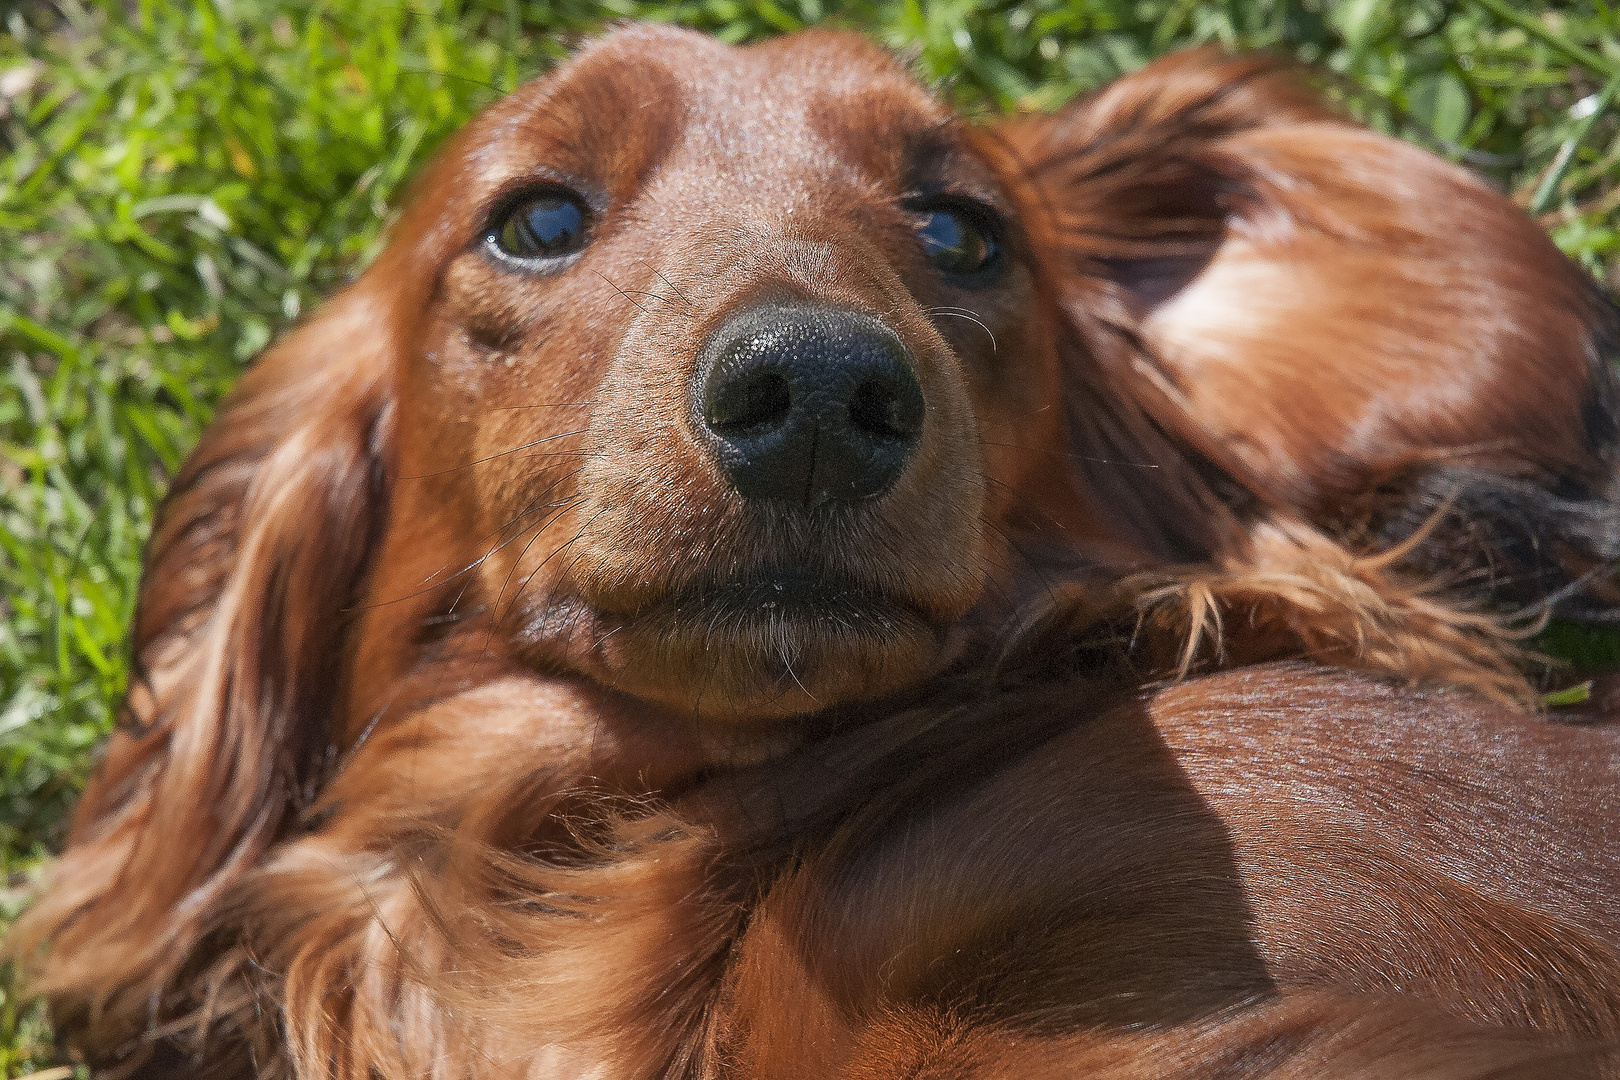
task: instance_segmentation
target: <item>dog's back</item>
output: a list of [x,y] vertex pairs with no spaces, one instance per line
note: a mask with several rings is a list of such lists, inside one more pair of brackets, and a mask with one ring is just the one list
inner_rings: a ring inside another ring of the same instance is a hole
[[[1012,721],[1010,707],[1065,715],[1065,730],[966,790],[919,785],[908,804],[854,817],[815,859],[774,886],[742,942],[733,999],[750,1076],[1012,1076],[1007,1061],[1030,1061],[1031,1075],[1195,1075],[1226,1055],[1240,1076],[1486,1075],[1522,1059],[1526,1077],[1615,1068],[1620,1026],[1620,844],[1613,799],[1620,788],[1620,722],[1565,724],[1444,691],[1419,691],[1304,665],[1270,665],[1199,679],[1094,713],[1065,686],[963,712],[962,728]],[[935,1072],[898,1068],[908,1052]]]

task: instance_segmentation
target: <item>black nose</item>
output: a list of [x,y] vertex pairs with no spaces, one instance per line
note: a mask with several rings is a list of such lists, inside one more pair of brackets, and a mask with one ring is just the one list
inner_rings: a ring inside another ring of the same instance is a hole
[[870,498],[886,491],[903,470],[922,430],[925,412],[924,398],[898,335],[877,318],[849,311],[807,306],[776,306],[752,309],[727,321],[710,339],[698,369],[698,409],[703,426],[712,434],[718,462],[735,489],[745,497],[793,500],[808,505]]

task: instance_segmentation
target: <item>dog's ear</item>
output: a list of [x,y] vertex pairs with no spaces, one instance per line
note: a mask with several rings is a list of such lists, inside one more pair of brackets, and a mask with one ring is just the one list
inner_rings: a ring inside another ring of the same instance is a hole
[[[330,714],[339,699],[346,619],[386,506],[385,484],[394,350],[389,300],[374,273],[267,352],[241,381],[169,489],[149,546],[132,642],[135,671],[118,730],[79,805],[68,849],[52,870],[48,888],[18,926],[7,948],[31,960],[42,943],[49,948],[34,987],[54,997],[60,1023],[69,1028],[108,1025],[142,1016],[189,950],[211,903],[293,824],[327,749]],[[91,1045],[115,1045],[133,1032],[96,1032]]]
[[1143,346],[1143,312],[1177,293],[1207,267],[1227,237],[1227,220],[1239,183],[1224,171],[1216,149],[1233,134],[1263,123],[1306,122],[1330,118],[1308,87],[1267,57],[1220,58],[1207,50],[1171,56],[1051,115],[1014,119],[991,129],[981,144],[1012,192],[1063,372],[1075,479],[1086,502],[1110,517],[1123,536],[1154,563],[1208,560],[1240,534],[1236,518],[1270,496],[1249,480],[1244,463],[1189,410],[1183,389]]
[[[1411,560],[1426,570],[1465,566],[1485,575],[1497,596],[1540,597],[1620,552],[1620,519],[1612,493],[1617,452],[1614,378],[1602,356],[1613,318],[1589,281],[1520,210],[1459,167],[1344,119],[1324,105],[1299,69],[1280,61],[1199,50],[1166,57],[1054,116],[1016,122],[997,131],[1045,285],[1059,308],[1077,402],[1099,395],[1140,406],[1150,427],[1196,464],[1182,488],[1203,488],[1237,516],[1293,515],[1353,543],[1396,544],[1429,525]],[[1188,497],[1153,495],[1183,552],[1197,556],[1247,534],[1187,535]],[[1073,425],[1079,456],[1130,459],[1129,450],[1098,443],[1099,410],[1088,403]],[[1451,527],[1434,529],[1430,520],[1447,507]],[[1140,474],[1128,482],[1161,487],[1164,479]],[[1089,482],[1107,485],[1111,473],[1097,465]]]

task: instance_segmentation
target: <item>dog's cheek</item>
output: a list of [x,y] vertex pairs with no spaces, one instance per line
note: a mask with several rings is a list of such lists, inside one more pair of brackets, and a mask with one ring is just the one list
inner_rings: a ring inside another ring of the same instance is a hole
[[443,298],[445,307],[465,335],[478,346],[498,352],[506,352],[519,348],[532,334],[535,321],[541,312],[545,281],[538,277],[496,267],[489,256],[479,250],[464,254],[450,265],[444,277]]
[[443,447],[441,468],[457,470],[459,486],[475,490],[482,529],[502,529],[514,514],[534,509],[537,501],[555,503],[573,496],[584,449],[581,438],[591,423],[599,383],[615,344],[609,322],[589,316],[603,301],[591,289],[591,279],[578,273],[531,274],[495,268],[480,253],[470,253],[454,264],[445,277],[444,318],[419,361],[425,393],[439,405],[434,438]]
[[1068,548],[1095,529],[1086,507],[1079,505],[1067,474],[1071,464],[1062,398],[1064,392],[1050,318],[1044,317],[1034,277],[1021,262],[1010,267],[1006,283],[996,289],[949,299],[962,310],[972,310],[974,320],[936,315],[936,324],[961,360],[965,388],[974,414],[982,483],[981,540],[986,549],[986,566],[999,576],[1013,572],[1029,558],[1048,558],[1047,548]]
[[[967,387],[978,422],[986,469],[999,481],[1005,484],[1038,468],[1037,459],[1056,447],[1061,425],[1055,423],[1062,389],[1048,322],[1042,318],[1034,277],[1020,262],[1009,269],[1006,282],[999,288],[950,299],[956,310],[972,312],[972,319],[947,316],[939,319],[940,329],[962,360]],[[1048,459],[1043,463],[1048,473],[1060,463]]]

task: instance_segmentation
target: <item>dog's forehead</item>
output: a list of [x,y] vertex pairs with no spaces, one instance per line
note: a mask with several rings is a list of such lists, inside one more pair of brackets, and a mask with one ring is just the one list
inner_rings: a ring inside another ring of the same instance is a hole
[[713,163],[779,168],[791,160],[827,166],[833,158],[878,171],[900,167],[901,161],[926,156],[953,139],[952,112],[920,86],[892,56],[854,34],[811,30],[751,47],[734,47],[700,34],[668,26],[635,26],[607,35],[584,48],[558,72],[519,89],[492,113],[479,140],[491,162],[540,149],[565,158],[559,165],[595,172],[607,167],[659,163],[683,153]]

